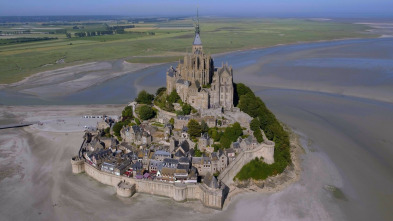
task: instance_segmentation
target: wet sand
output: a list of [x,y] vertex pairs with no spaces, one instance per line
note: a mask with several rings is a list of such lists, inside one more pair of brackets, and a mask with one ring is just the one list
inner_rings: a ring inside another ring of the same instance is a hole
[[[302,174],[299,181],[276,193],[249,193],[236,195],[222,212],[205,209],[197,202],[177,203],[169,199],[142,194],[129,199],[117,199],[114,188],[102,185],[84,175],[72,175],[68,159],[76,153],[81,141],[82,132],[77,132],[71,128],[55,132],[38,128],[23,128],[0,131],[1,158],[0,203],[0,214],[3,220],[22,220],[27,218],[34,220],[67,220],[71,219],[104,220],[181,220],[234,220],[393,220],[393,138],[391,133],[393,129],[393,90],[392,65],[393,56],[392,39],[369,39],[277,47],[265,50],[234,53],[216,59],[216,65],[227,59],[235,68],[235,81],[249,83],[279,119],[299,134],[305,153],[301,156]],[[119,113],[122,106],[82,106],[14,107],[0,106],[1,121],[7,123],[18,122],[24,119],[47,119],[51,116],[81,116],[88,112],[95,115],[104,112]],[[133,76],[132,81],[125,81],[126,77],[86,89],[83,95],[89,97],[114,93],[123,95],[124,103],[134,97],[114,89],[124,85],[131,85],[126,89],[145,88],[154,89],[164,84],[164,71],[158,70],[162,66],[149,68]]]
[[120,59],[121,60],[110,61],[92,62],[84,64],[66,67],[60,69],[47,71],[38,73],[26,78],[23,80],[12,84],[4,85],[0,85],[0,89],[7,90],[29,95],[46,98],[69,95],[117,77],[150,67],[157,65],[158,64],[147,64],[129,63]]

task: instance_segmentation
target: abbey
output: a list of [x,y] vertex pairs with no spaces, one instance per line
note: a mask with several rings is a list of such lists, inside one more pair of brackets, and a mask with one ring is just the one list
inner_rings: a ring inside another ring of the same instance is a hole
[[167,72],[166,76],[167,92],[169,95],[174,89],[178,93],[183,102],[187,103],[199,110],[203,109],[218,108],[222,108],[225,110],[231,110],[233,106],[234,89],[233,82],[233,71],[232,67],[223,64],[222,67],[215,68],[214,62],[211,56],[204,53],[200,36],[199,23],[199,19],[195,29],[195,36],[192,48],[192,53],[185,55],[184,60],[179,62],[178,66],[176,68],[170,67]]

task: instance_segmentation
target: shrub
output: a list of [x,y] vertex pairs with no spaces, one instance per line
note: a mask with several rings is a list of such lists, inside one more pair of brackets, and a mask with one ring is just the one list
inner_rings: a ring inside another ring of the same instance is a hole
[[191,105],[190,105],[186,103],[185,102],[182,106],[182,109],[183,115],[189,115],[191,113],[191,109],[192,109]]
[[220,139],[220,143],[223,148],[228,148],[230,147],[231,143],[237,141],[238,138],[243,135],[243,131],[239,123],[237,122],[235,122],[232,126],[225,128],[225,130]]
[[160,96],[159,95],[166,92],[166,87],[162,87],[158,88],[156,92],[156,96]]
[[172,90],[172,91],[168,97],[167,95],[167,101],[172,104],[175,103],[177,103],[181,101],[181,99],[177,92],[175,91],[177,90]]
[[151,104],[153,99],[154,99],[154,95],[148,93],[144,90],[142,90],[138,95],[136,99],[134,100],[138,103],[143,104]]
[[196,137],[200,137],[201,131],[201,127],[200,125],[196,120],[192,119],[188,122],[188,132],[190,136],[194,138]]
[[133,111],[131,106],[126,106],[122,112],[122,116],[123,120],[128,119],[132,119],[133,117]]
[[148,120],[154,117],[155,115],[155,113],[151,106],[145,105],[144,105],[139,108],[139,115],[141,120]]

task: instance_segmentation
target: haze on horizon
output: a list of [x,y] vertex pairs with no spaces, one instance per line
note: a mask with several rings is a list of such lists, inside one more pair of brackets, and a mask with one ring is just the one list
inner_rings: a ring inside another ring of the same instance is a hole
[[165,0],[167,1],[157,0],[142,1],[140,0],[75,0],[60,1],[46,0],[15,0],[11,1],[1,0],[0,5],[0,16],[27,16],[70,15],[113,15],[136,16],[187,16],[195,14],[195,10],[199,5],[201,16],[255,17],[328,17],[371,18],[376,17],[389,18],[393,17],[393,0],[283,0],[248,0],[238,1],[234,0],[220,1],[205,0],[193,1]]

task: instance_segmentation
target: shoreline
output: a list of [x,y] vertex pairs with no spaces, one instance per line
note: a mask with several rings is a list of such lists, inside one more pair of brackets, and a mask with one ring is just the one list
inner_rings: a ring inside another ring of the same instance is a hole
[[[84,88],[83,89],[99,84],[103,83],[107,81],[124,75],[129,73],[130,74],[147,68],[164,64],[168,64],[173,62],[153,63],[131,63],[126,61],[127,57],[109,60],[104,60],[90,61],[82,64],[66,66],[61,68],[44,71],[33,74],[19,81],[13,83],[7,84],[0,84],[0,90],[6,89],[10,87],[15,87],[20,86],[32,79],[40,77],[48,73],[57,71],[73,69],[89,65],[107,62],[112,63],[116,62],[121,61],[126,65],[131,65],[140,66],[142,67],[137,67],[133,70],[129,70],[118,72],[113,73],[113,76],[103,80]],[[331,42],[347,40],[375,39],[382,38],[390,38],[378,33],[379,37],[364,37],[346,38],[342,38],[327,40],[305,41],[300,41],[292,43],[274,44],[276,45],[257,47],[253,47],[224,52],[213,54],[211,55],[213,58],[227,55],[232,53],[249,51],[258,50],[276,47],[281,46],[288,46],[295,45],[316,43]],[[157,57],[158,55],[153,56],[145,56],[148,57]],[[166,57],[164,55],[158,57]],[[372,30],[377,30],[376,28]],[[51,74],[54,75],[54,73]]]
[[153,63],[149,64],[139,63],[130,63],[121,58],[116,60],[109,60],[89,62],[81,64],[68,66],[56,69],[36,73],[27,77],[20,81],[9,84],[0,84],[0,90],[15,90],[22,93],[39,96],[47,94],[47,92],[55,86],[62,88],[62,95],[72,94],[116,78],[152,67],[159,65],[161,63]]

